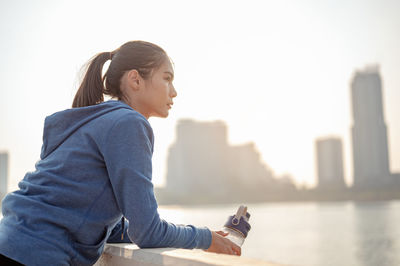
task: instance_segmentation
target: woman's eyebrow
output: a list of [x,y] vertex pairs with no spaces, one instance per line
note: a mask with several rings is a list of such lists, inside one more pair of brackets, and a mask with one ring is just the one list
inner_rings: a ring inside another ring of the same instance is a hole
[[163,73],[170,74],[172,78],[174,78],[174,74],[173,73],[169,71],[166,71]]

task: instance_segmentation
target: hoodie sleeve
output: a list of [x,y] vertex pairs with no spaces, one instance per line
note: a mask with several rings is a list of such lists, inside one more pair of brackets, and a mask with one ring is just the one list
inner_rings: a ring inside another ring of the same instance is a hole
[[207,249],[211,243],[211,233],[209,229],[195,227],[191,225],[177,225],[161,220],[157,211],[158,206],[154,196],[153,185],[151,180],[152,172],[153,134],[150,125],[146,119],[138,114],[133,113],[119,118],[114,124],[105,140],[103,154],[109,176],[117,203],[122,213],[129,222],[128,234],[131,240],[140,247],[167,247],[186,248],[190,249],[195,248]]

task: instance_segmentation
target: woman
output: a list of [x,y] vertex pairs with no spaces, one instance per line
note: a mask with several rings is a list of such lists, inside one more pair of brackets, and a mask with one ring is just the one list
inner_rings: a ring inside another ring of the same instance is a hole
[[[93,265],[101,254],[106,242],[133,242],[140,247],[157,247],[198,248],[213,252],[240,255],[240,248],[225,238],[224,232],[216,232],[192,226],[175,225],[160,219],[157,209],[157,203],[153,193],[152,174],[153,132],[147,118],[154,116],[167,117],[177,93],[173,85],[174,71],[166,52],[154,44],[141,41],[131,41],[114,51],[101,53],[95,56],[89,63],[87,71],[73,101],[73,108],[56,113],[46,118],[43,136],[43,143],[40,158],[36,165],[36,170],[27,174],[19,184],[20,189],[7,195],[3,201],[3,218],[0,224],[0,259],[30,265]],[[111,59],[110,67],[102,78],[101,74],[104,63]],[[103,94],[117,99],[104,102]]]

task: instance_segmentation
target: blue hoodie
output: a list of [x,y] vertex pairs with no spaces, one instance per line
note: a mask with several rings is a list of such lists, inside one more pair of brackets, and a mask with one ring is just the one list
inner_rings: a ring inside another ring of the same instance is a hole
[[[20,189],[7,195],[2,202],[3,218],[0,223],[0,253],[23,264],[30,265],[93,265],[101,254],[106,242],[133,242],[140,247],[158,247],[195,248],[207,249],[211,243],[211,231],[206,228],[199,228],[189,225],[175,225],[160,219],[153,191],[152,176],[152,158],[154,138],[150,124],[143,116],[124,103],[112,100],[97,105],[70,109],[56,113],[46,118],[45,122],[41,155],[34,172],[29,172],[19,184]],[[124,216],[130,224],[123,227]]]

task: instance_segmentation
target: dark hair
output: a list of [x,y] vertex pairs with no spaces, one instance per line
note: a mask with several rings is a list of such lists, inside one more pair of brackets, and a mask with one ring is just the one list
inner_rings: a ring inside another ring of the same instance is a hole
[[[123,96],[120,87],[120,80],[124,73],[135,68],[144,79],[148,79],[152,74],[153,70],[159,68],[165,61],[168,57],[165,51],[160,47],[152,43],[141,41],[132,41],[124,44],[119,48],[111,52],[106,52],[100,53],[93,57],[88,63],[87,70],[76,94],[72,106],[73,108],[94,105],[104,101],[104,94],[121,99]],[[107,60],[111,60],[108,70],[102,78],[102,71],[104,64]]]

